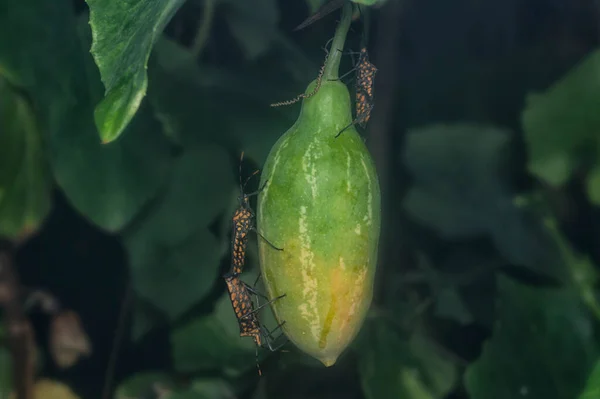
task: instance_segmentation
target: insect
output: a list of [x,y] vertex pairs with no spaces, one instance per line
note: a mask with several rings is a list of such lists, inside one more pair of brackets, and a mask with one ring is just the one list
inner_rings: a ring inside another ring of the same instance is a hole
[[250,175],[242,185],[241,179],[241,165],[244,153],[242,152],[240,160],[239,170],[240,186],[239,206],[234,213],[232,220],[232,235],[231,250],[232,256],[231,265],[232,269],[231,272],[238,275],[241,274],[244,266],[249,232],[253,231],[273,248],[282,251],[283,249],[279,248],[274,245],[258,232],[254,224],[254,220],[255,216],[254,212],[250,206],[249,197],[256,195],[262,191],[267,183],[267,180],[259,190],[249,194],[244,193],[245,186],[251,178],[259,172],[258,169]]
[[370,61],[366,47],[363,47],[359,53],[359,58],[355,67],[340,78],[341,79],[356,70],[356,115],[355,119],[335,136],[336,138],[340,135],[347,129],[353,125],[358,124],[364,128],[369,120],[374,106],[374,94],[373,89],[375,76],[378,70]]
[[302,93],[295,97],[294,99],[276,103],[270,105],[271,107],[275,107],[289,105],[293,104],[303,99],[309,98],[313,96],[317,93],[321,86],[322,79],[325,69],[325,67],[329,54],[326,49],[326,56],[322,66],[321,67],[319,73],[317,77],[317,82],[315,87],[311,93],[307,94]]
[[[235,315],[238,320],[240,331],[240,337],[252,337],[256,345],[256,362],[259,375],[262,375],[258,358],[258,347],[267,348],[271,351],[276,351],[282,347],[287,341],[276,347],[271,344],[281,337],[283,333],[276,338],[273,337],[273,333],[282,327],[286,322],[281,323],[272,331],[261,325],[258,316],[258,311],[264,307],[286,296],[285,294],[279,296],[261,305],[258,302],[258,296],[268,299],[240,279],[238,274],[230,272],[224,278]],[[252,301],[252,294],[257,298],[257,306],[255,307]],[[258,280],[258,276],[255,284]]]

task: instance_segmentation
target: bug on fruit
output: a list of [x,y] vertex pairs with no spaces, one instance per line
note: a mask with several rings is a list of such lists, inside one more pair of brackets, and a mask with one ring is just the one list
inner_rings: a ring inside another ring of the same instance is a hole
[[[274,302],[286,296],[285,294],[279,296],[261,305],[258,302],[258,296],[267,298],[240,279],[238,274],[234,273],[228,273],[224,278],[235,315],[238,321],[240,332],[240,337],[252,337],[256,345],[256,364],[258,369],[259,375],[262,375],[258,359],[258,347],[267,348],[271,351],[276,351],[282,347],[287,341],[277,346],[273,347],[273,342],[277,341],[283,334],[281,334],[276,338],[273,337],[273,333],[282,327],[285,322],[281,323],[272,331],[261,325],[258,316],[258,311]],[[257,305],[255,308],[252,298],[253,294],[257,300]],[[258,276],[255,285],[258,280]]]
[[250,175],[242,185],[241,178],[241,165],[244,153],[242,152],[240,160],[239,171],[240,187],[239,206],[234,213],[232,218],[231,265],[231,272],[237,275],[241,274],[244,266],[248,240],[248,234],[251,230],[255,232],[272,247],[277,250],[282,251],[283,249],[275,246],[257,231],[255,227],[255,214],[250,205],[249,198],[261,192],[265,185],[253,193],[247,194],[244,191],[246,185],[251,178],[259,172],[258,169]]
[[355,67],[340,78],[340,79],[352,72],[356,71],[356,115],[354,121],[340,131],[335,137],[339,137],[343,132],[351,126],[358,124],[364,128],[369,120],[374,106],[374,79],[378,69],[370,62],[366,47],[363,47],[359,53],[359,58]]

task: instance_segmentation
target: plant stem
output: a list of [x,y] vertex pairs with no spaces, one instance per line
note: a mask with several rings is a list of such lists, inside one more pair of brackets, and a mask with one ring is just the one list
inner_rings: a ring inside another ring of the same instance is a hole
[[196,59],[200,57],[202,53],[207,42],[212,25],[215,8],[215,0],[205,0],[204,5],[203,18],[199,28],[194,39],[191,51]]
[[342,13],[340,22],[337,26],[325,67],[324,76],[326,80],[337,80],[339,77],[339,67],[346,38],[352,19],[352,6],[351,2],[346,2],[342,9]]

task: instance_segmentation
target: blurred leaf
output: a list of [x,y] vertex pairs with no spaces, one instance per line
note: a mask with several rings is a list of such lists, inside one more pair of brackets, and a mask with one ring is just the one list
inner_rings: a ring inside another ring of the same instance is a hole
[[515,202],[523,209],[532,209],[543,222],[543,226],[553,241],[556,248],[558,249],[557,258],[562,265],[567,275],[566,285],[571,289],[575,290],[581,299],[595,315],[596,319],[600,320],[600,305],[597,299],[596,287],[599,277],[596,266],[587,254],[582,254],[573,247],[567,238],[560,229],[558,220],[555,217],[546,197],[539,191],[534,191],[527,194],[521,195],[517,197]]
[[449,287],[439,291],[436,301],[436,309],[435,313],[437,317],[446,318],[457,321],[464,326],[473,322],[473,317],[466,306],[457,289]]
[[140,239],[134,242],[130,241],[126,243],[131,259],[132,276],[133,284],[136,293],[165,313],[169,320],[174,321],[208,294],[216,280],[221,253],[219,243],[209,231],[203,227],[180,243],[174,246],[167,246],[159,241]]
[[223,254],[223,247],[207,227],[224,211],[235,188],[232,172],[233,168],[226,153],[219,146],[207,145],[202,147],[190,148],[177,159],[171,180],[163,197],[147,212],[147,216],[124,233],[125,244],[129,253],[133,276],[133,282],[136,292],[153,305],[165,313],[172,322],[208,294],[216,280],[219,268],[219,261]]
[[[145,203],[156,194],[167,172],[170,159],[168,143],[159,131],[160,127],[148,113],[137,119],[128,135],[132,137],[109,146],[101,146],[93,120],[93,99],[101,94],[102,87],[97,69],[85,43],[91,40],[87,23],[78,31],[70,0],[58,0],[51,3],[38,0],[23,0],[10,5],[7,12],[0,12],[0,70],[9,69],[12,83],[25,89],[39,111],[40,127],[46,134],[50,160],[55,179],[73,206],[99,226],[110,231],[117,231],[130,221]],[[19,35],[15,35],[3,29],[18,26]]]
[[564,279],[564,269],[557,261],[557,251],[544,227],[530,213],[515,206],[507,175],[507,166],[510,162],[509,155],[510,134],[506,131],[495,128],[464,124],[460,125],[438,125],[413,131],[408,134],[404,157],[405,163],[414,180],[414,184],[404,199],[404,207],[415,219],[438,232],[446,239],[469,238],[479,235],[489,234],[504,257],[516,265],[522,265],[559,279]]
[[267,51],[277,33],[279,21],[279,15],[278,4],[276,0],[255,0],[251,2],[234,0],[222,0],[220,1],[228,6],[227,17],[227,21],[233,35],[242,47],[248,59],[253,60]]
[[589,171],[586,181],[588,199],[595,205],[600,206],[600,165],[596,165],[593,169]]
[[[0,346],[0,397],[5,398],[12,390],[13,383],[12,366],[12,360],[10,354],[8,350],[5,346]],[[0,325],[0,338],[2,338],[2,328]]]
[[[214,314],[196,319],[189,323],[174,330],[171,335],[171,342],[173,349],[174,366],[177,371],[186,373],[220,369],[236,374],[250,369],[255,368],[255,350],[253,341],[250,337],[239,338],[239,329],[228,295],[223,295],[219,301]],[[217,316],[217,313],[227,312],[227,315]],[[234,328],[237,328],[237,336],[233,335]],[[221,320],[226,320],[225,326]]]
[[124,2],[116,2],[108,0],[87,0],[90,10],[90,22],[94,38],[91,51],[99,68],[106,91],[105,97],[95,110],[95,119],[103,142],[107,143],[116,139],[128,125],[137,111],[146,92],[147,86],[146,66],[153,45],[162,32],[165,26],[185,0],[170,0],[159,2],[152,0],[135,0]]
[[595,314],[597,319],[600,319],[600,307],[597,301],[595,289],[598,281],[598,273],[596,267],[587,255],[582,255],[576,252],[572,247],[569,242],[559,229],[557,221],[554,218],[546,217],[545,224],[560,251],[560,256],[565,268],[570,272],[571,281],[571,285],[576,289],[582,300]]
[[[129,223],[151,199],[156,196],[168,175],[172,158],[168,142],[162,134],[160,124],[154,119],[148,106],[144,104],[127,129],[127,135],[118,141],[107,145],[101,145],[93,120],[93,99],[101,97],[101,85],[98,71],[90,54],[86,51],[83,59],[87,74],[87,82],[89,90],[76,106],[68,110],[64,117],[65,126],[58,129],[52,138],[54,174],[59,184],[74,207],[102,228],[112,232],[119,231]],[[91,40],[91,33],[89,25],[80,25],[79,33],[85,48]]]
[[230,387],[225,381],[218,379],[199,379],[192,382],[189,388],[172,393],[165,396],[165,399],[236,399],[237,397]]
[[[434,268],[429,259],[425,254],[419,254],[418,268],[421,272],[415,275],[417,282],[424,281],[428,284],[430,290],[435,301],[435,316],[452,320],[464,325],[473,322],[473,317],[464,302],[459,291],[459,285],[464,284],[464,281],[458,281],[460,278],[449,273],[444,273]],[[480,270],[486,270],[481,266],[487,266],[478,262],[478,259],[471,257],[466,259],[460,259],[461,270],[467,270],[473,268]],[[455,257],[449,256],[445,263],[456,261]],[[403,281],[409,285],[411,281],[407,280],[407,276],[403,276]]]
[[452,363],[444,358],[423,338],[416,334],[406,340],[382,321],[378,321],[369,325],[369,333],[365,338],[365,346],[362,350],[359,368],[364,393],[367,398],[374,399],[392,398],[415,399],[441,399],[451,391],[457,379],[457,369]]
[[329,0],[306,0],[306,2],[309,8],[309,14],[313,14],[324,4]]
[[[369,6],[377,5],[381,5],[387,2],[387,0],[350,0],[355,3],[364,5]],[[397,1],[399,0],[395,0]]]
[[595,399],[600,397],[600,361],[597,361],[596,364],[588,378],[583,393],[577,399]]
[[168,175],[171,159],[168,143],[160,131],[160,125],[153,117],[145,105],[136,116],[127,129],[127,135],[117,142],[102,146],[98,140],[89,114],[79,117],[74,116],[76,125],[53,137],[54,156],[53,163],[56,178],[73,206],[103,229],[113,232],[117,232],[130,223],[145,205],[155,196]]
[[[171,137],[175,137],[178,143],[184,147],[213,142],[238,151],[244,150],[247,157],[262,165],[274,143],[294,122],[296,115],[291,108],[281,110],[269,108],[269,102],[281,95],[286,94],[279,88],[272,88],[273,82],[256,81],[252,76],[243,76],[222,70],[200,69],[190,61],[189,53],[180,46],[167,40],[161,40],[157,45],[156,64],[152,64],[150,71],[151,87],[148,94],[156,113]],[[202,120],[202,129],[198,129],[198,120]]]
[[78,67],[77,59],[68,58],[79,50],[77,36],[74,32],[74,18],[72,2],[65,0],[58,0],[50,2],[39,0],[22,0],[15,2],[3,2],[0,9],[0,75],[4,76],[12,85],[32,91],[37,90],[36,95],[42,98],[45,105],[58,98],[61,104],[73,103],[71,90],[76,87],[72,84],[81,73],[68,74]]
[[155,392],[156,387],[167,389],[171,388],[174,384],[172,377],[165,373],[159,372],[140,372],[142,373],[137,373],[123,381],[116,390],[115,395],[115,399],[123,399],[140,398]]
[[[47,379],[41,379],[36,381],[33,389],[33,399],[80,399],[68,386],[61,382],[53,380]],[[9,397],[11,399],[15,399],[17,398],[16,394],[12,393]]]
[[535,398],[571,398],[576,397],[584,383],[585,376],[589,373],[598,354],[592,323],[576,296],[572,292],[555,289],[538,289],[522,285],[505,277],[499,277],[498,282],[499,291],[497,320],[492,337],[484,346],[481,357],[467,368],[465,383],[471,398],[501,399],[523,396]]
[[37,118],[27,99],[12,89],[0,75],[0,236],[6,236],[13,239],[20,238],[38,229],[40,225],[49,212],[51,204],[51,178],[43,149],[42,138]]
[[215,145],[189,147],[175,161],[172,171],[171,177],[165,192],[158,200],[156,204],[148,210],[148,215],[125,232],[126,240],[131,241],[148,241],[153,240],[167,246],[176,245],[196,231],[201,227],[207,227],[224,211],[229,199],[237,189],[237,178],[233,176],[233,166],[228,155],[223,148]]
[[529,96],[526,108],[522,116],[522,123],[529,154],[528,170],[535,176],[553,186],[560,186],[566,182],[591,148],[595,150],[596,154],[589,154],[592,159],[597,159],[599,146],[597,131],[600,127],[600,114],[596,111],[600,105],[600,82],[597,78],[597,72],[600,67],[600,50],[595,50],[544,93]]
[[165,322],[165,318],[162,312],[148,301],[137,296],[134,303],[132,319],[131,336],[132,341],[137,341],[142,338],[158,324]]

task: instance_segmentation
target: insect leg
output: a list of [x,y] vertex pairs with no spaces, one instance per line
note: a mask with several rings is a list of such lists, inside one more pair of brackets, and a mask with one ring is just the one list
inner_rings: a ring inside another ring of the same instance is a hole
[[279,251],[283,251],[283,248],[279,248],[277,247],[264,237],[255,227],[251,227],[251,229],[249,229],[253,231],[259,236],[268,244],[273,248]]
[[241,320],[245,319],[255,314],[260,310],[270,304],[286,296],[286,294],[283,294],[259,306],[255,309],[247,313],[240,317],[240,321]]
[[335,137],[336,138],[337,138],[346,130],[352,126],[357,122],[355,121],[353,121],[353,122],[341,130]]

